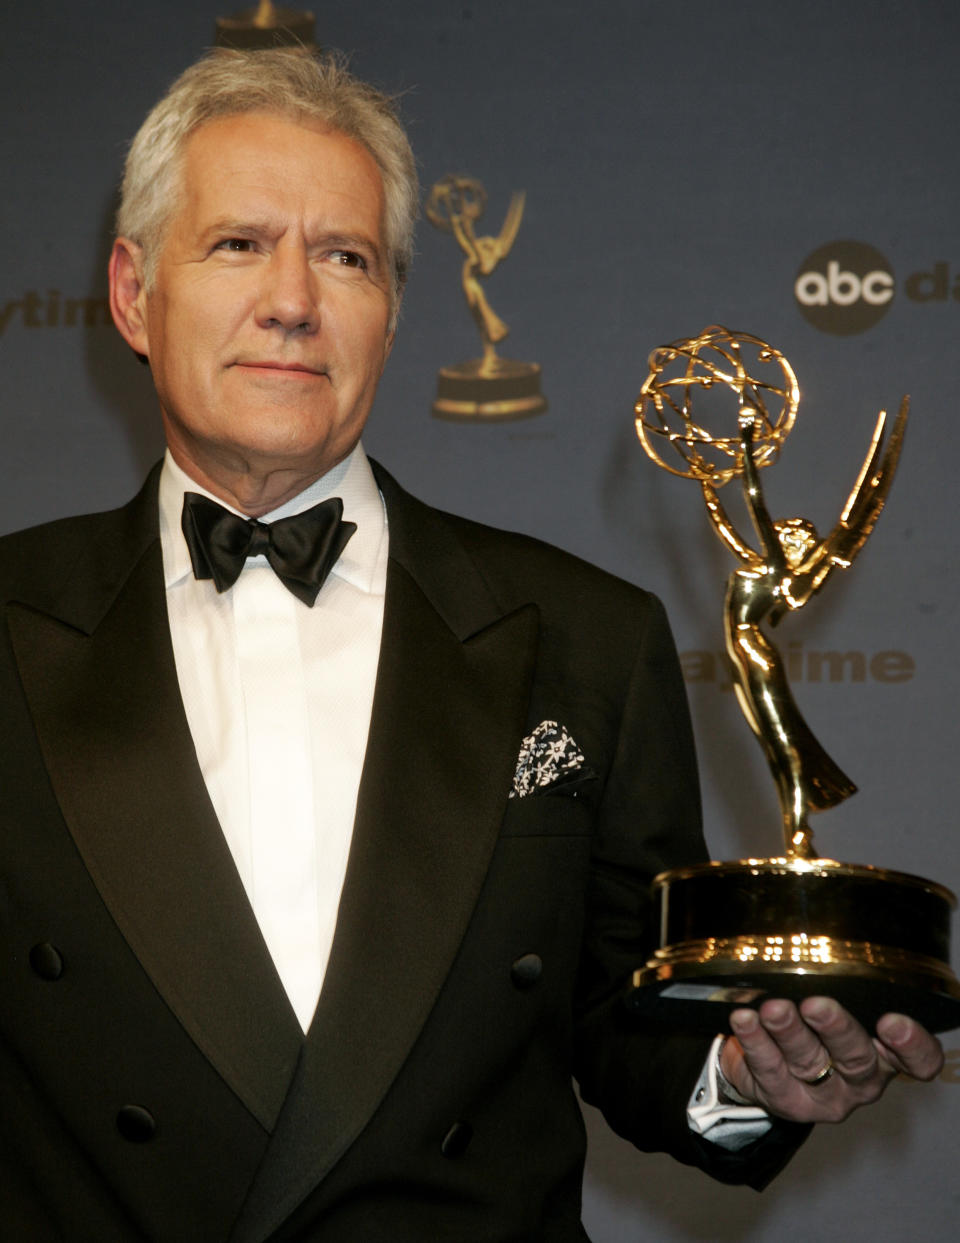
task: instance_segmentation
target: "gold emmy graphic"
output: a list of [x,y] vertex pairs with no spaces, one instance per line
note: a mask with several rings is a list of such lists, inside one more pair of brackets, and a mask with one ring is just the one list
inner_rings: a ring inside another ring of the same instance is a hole
[[314,37],[315,19],[313,13],[275,5],[269,0],[259,0],[258,4],[234,15],[216,18],[215,44],[240,50],[265,49],[287,46],[315,47]]
[[[712,325],[698,336],[655,349],[635,410],[637,432],[649,457],[666,471],[697,482],[713,530],[738,563],[728,579],[724,605],[725,641],[738,703],[765,755],[779,795],[785,850],[774,857],[704,864],[667,871],[654,879],[661,914],[661,946],[635,975],[629,1001],[638,1010],[679,1026],[716,1028],[718,1013],[776,996],[832,995],[869,1026],[888,1010],[911,1014],[935,1032],[960,1025],[960,986],[949,966],[950,914],[957,900],[946,887],[913,875],[818,857],[809,826],[810,814],[835,806],[857,789],[814,736],[795,701],[780,652],[766,630],[806,606],[838,570],[848,570],[875,527],[895,474],[908,417],[906,396],[888,434],[886,412],[880,413],[863,465],[837,522],[826,539],[803,517],[772,519],[764,495],[760,471],[776,461],[796,417],[800,397],[796,377],[783,353],[756,337]],[[739,532],[720,498],[721,489],[738,479],[753,536]]]
[[433,185],[425,208],[428,219],[440,230],[452,233],[464,254],[462,285],[467,304],[479,331],[483,352],[481,357],[439,369],[437,381],[437,396],[432,408],[434,416],[452,420],[513,420],[545,412],[547,404],[540,390],[540,365],[499,357],[495,346],[508,335],[509,328],[490,306],[481,279],[491,275],[513,246],[524,212],[525,194],[514,192],[499,236],[477,236],[476,225],[485,210],[487,196],[483,185],[473,177],[445,175]]

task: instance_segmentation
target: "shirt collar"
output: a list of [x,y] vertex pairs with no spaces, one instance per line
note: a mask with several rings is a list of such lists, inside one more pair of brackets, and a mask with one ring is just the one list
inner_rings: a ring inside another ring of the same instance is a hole
[[[346,458],[296,496],[261,518],[266,523],[298,513],[332,496],[339,496],[343,503],[343,519],[357,523],[357,527],[331,573],[371,595],[385,592],[387,553],[387,528],[385,508],[365,452],[359,443]],[[165,583],[167,589],[193,573],[190,554],[180,526],[185,491],[199,492],[236,513],[241,513],[194,481],[173,459],[168,449],[164,458],[159,487],[159,512]]]

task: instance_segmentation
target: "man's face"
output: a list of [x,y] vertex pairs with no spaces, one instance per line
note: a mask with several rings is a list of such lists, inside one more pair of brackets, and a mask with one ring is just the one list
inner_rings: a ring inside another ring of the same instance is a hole
[[266,112],[215,119],[198,129],[186,143],[181,203],[166,233],[152,289],[137,296],[143,331],[123,335],[148,357],[161,404],[166,435],[175,459],[203,483],[260,472],[303,486],[342,460],[360,438],[391,344],[391,275],[383,235],[384,201],[380,173],[368,150],[340,133]]

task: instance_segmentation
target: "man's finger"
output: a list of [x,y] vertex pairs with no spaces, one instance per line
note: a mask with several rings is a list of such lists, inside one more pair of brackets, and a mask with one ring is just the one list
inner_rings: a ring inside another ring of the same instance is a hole
[[891,1013],[882,1017],[877,1024],[877,1039],[881,1056],[885,1056],[894,1068],[915,1078],[926,1081],[935,1078],[942,1068],[944,1061],[943,1049],[939,1041],[915,1021],[901,1014]]
[[800,1020],[793,1003],[777,999],[766,1002],[759,1012],[751,1010],[734,1011],[730,1017],[731,1030],[737,1038],[746,1070],[752,1077],[757,1088],[763,1093],[778,1093],[791,1086],[795,1087],[798,1079],[814,1079],[829,1059],[818,1039]]
[[804,1000],[799,1007],[801,1021],[811,1029],[822,1044],[836,1072],[851,1084],[864,1083],[874,1078],[880,1070],[878,1050],[875,1041],[853,1016],[833,999],[825,997],[812,997]]
[[807,1024],[794,1004],[778,998],[765,1004],[760,1008],[759,1017],[764,1029],[775,1043],[790,1075],[806,1083],[817,1081],[832,1061],[832,1051],[826,1047],[819,1034]]

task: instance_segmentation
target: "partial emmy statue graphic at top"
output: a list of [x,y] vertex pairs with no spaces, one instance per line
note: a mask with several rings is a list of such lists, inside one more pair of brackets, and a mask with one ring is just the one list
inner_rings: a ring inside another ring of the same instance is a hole
[[[888,435],[886,412],[880,411],[863,463],[837,520],[824,538],[806,516],[772,517],[760,472],[776,463],[796,419],[800,396],[796,376],[782,353],[756,336],[711,325],[698,336],[655,349],[635,410],[637,433],[650,459],[669,473],[696,482],[712,529],[737,562],[728,578],[722,612],[726,648],[739,707],[764,752],[779,798],[784,852],[772,857],[676,869],[655,878],[661,909],[662,944],[652,959],[634,974],[633,1006],[686,1026],[715,1025],[717,1007],[757,1004],[768,996],[833,995],[868,1025],[890,1010],[910,1013],[935,1031],[960,1026],[960,987],[949,966],[950,914],[957,901],[947,888],[918,876],[818,857],[808,819],[854,795],[856,786],[818,740],[794,699],[783,658],[770,632],[808,605],[839,570],[848,570],[872,534],[890,491],[904,439],[909,401],[905,396]],[[720,492],[737,480],[748,525],[733,519]]]
[[508,334],[510,329],[490,305],[482,280],[490,276],[511,251],[523,216],[525,196],[521,191],[513,194],[499,235],[478,235],[478,223],[486,208],[487,196],[483,185],[472,177],[448,174],[433,185],[425,208],[427,217],[436,228],[452,234],[464,255],[461,277],[464,296],[481,338],[482,356],[439,369],[436,399],[431,410],[436,417],[454,420],[513,420],[545,412],[547,404],[541,392],[539,364],[508,359],[498,355],[497,346]]
[[241,50],[258,50],[289,46],[298,46],[319,50],[315,41],[315,20],[313,12],[273,4],[271,0],[260,0],[257,4],[232,15],[217,18],[215,26],[215,45]]

